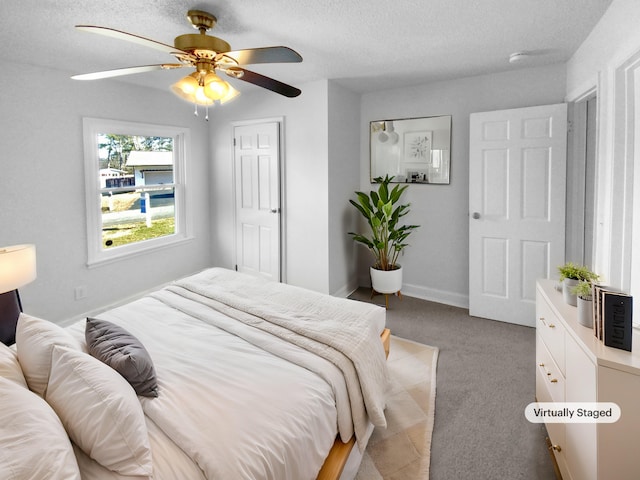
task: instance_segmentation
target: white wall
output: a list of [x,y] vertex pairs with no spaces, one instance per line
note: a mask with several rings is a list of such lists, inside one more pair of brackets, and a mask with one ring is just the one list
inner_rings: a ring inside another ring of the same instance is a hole
[[[544,67],[459,79],[413,87],[369,93],[362,95],[360,146],[360,186],[365,192],[371,189],[369,177],[369,122],[373,120],[407,118],[440,115],[452,115],[452,136],[450,185],[410,185],[403,198],[412,204],[411,212],[405,218],[407,223],[422,225],[408,239],[410,244],[400,262],[404,268],[403,293],[454,305],[468,306],[468,191],[469,113],[557,103],[562,103],[565,91],[565,65],[554,65]],[[368,267],[372,260],[367,254],[360,263],[360,285],[368,285]]]
[[212,244],[214,263],[229,268],[235,266],[235,250],[233,188],[233,151],[232,144],[233,122],[283,117],[283,150],[284,186],[282,212],[285,228],[283,257],[285,262],[284,279],[287,283],[331,294],[346,295],[356,287],[355,262],[352,243],[346,232],[354,228],[354,219],[350,214],[348,200],[359,183],[359,116],[360,96],[329,81],[323,80],[299,86],[303,92],[299,97],[291,99],[268,92],[252,90],[213,112],[211,126],[212,169],[211,177],[212,189],[215,193],[212,205]]
[[360,164],[359,160],[360,150],[360,96],[329,81],[328,102],[329,124],[328,129],[329,201],[329,293],[345,297],[357,287],[355,244],[347,232],[357,230],[357,219],[354,214],[355,210],[349,203],[349,198],[355,198],[354,191],[359,189]]
[[566,97],[571,101],[581,97],[591,89],[596,89],[598,98],[598,117],[596,193],[595,271],[603,277],[603,281],[640,295],[640,247],[633,251],[632,232],[640,233],[640,212],[633,212],[634,190],[640,190],[639,174],[634,172],[640,152],[635,144],[639,139],[637,122],[639,98],[638,88],[640,49],[640,2],[633,0],[614,0],[604,15],[567,64],[567,78]]
[[[38,277],[34,282],[20,289],[25,311],[58,322],[130,296],[159,284],[201,269],[210,264],[209,237],[210,232],[207,151],[207,127],[202,120],[194,119],[191,108],[167,92],[155,91],[112,81],[80,82],[69,79],[70,73],[17,64],[3,63],[0,79],[2,127],[0,131],[1,158],[0,181],[0,247],[23,243],[35,243],[37,250]],[[184,126],[191,128],[191,140],[187,162],[189,205],[195,220],[193,227],[194,239],[188,243],[90,269],[86,265],[87,257],[82,119],[86,116],[149,123]],[[87,298],[77,301],[73,298],[76,286],[86,286]]]
[[285,262],[284,279],[287,283],[329,294],[328,187],[328,124],[327,101],[328,82],[323,80],[299,86],[303,92],[299,97],[291,99],[269,92],[245,89],[242,94],[231,102],[210,112],[211,136],[210,144],[212,161],[210,182],[212,193],[212,252],[214,264],[229,268],[235,266],[235,248],[234,219],[232,122],[284,117],[283,142],[285,187],[282,213],[285,223],[284,252]]

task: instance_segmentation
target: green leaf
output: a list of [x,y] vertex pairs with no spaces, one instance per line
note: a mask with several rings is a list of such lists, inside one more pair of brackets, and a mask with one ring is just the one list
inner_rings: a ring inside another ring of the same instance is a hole
[[391,201],[387,202],[389,203],[383,204],[381,208],[386,218],[391,218],[392,213],[393,209],[393,205]]
[[388,184],[384,182],[382,183],[381,183],[379,188],[378,190],[379,196],[383,203],[387,203],[389,201],[388,188]]

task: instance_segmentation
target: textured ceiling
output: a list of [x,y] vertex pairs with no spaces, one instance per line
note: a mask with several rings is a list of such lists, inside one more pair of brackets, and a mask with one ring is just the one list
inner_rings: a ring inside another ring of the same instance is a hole
[[[280,45],[290,46],[304,57],[303,63],[253,66],[252,70],[294,85],[322,78],[335,79],[351,90],[363,92],[566,61],[586,37],[612,0],[395,0],[357,0],[218,0],[201,2],[185,0],[0,0],[0,59],[55,68],[71,74],[174,61],[168,54],[119,40],[74,30],[74,24],[86,24],[111,27],[170,44],[177,35],[194,32],[185,16],[190,8],[212,12],[218,19],[218,25],[209,33],[224,39],[235,49]],[[175,79],[184,75],[184,70],[154,72],[122,77],[121,80],[166,89]],[[534,54],[526,61],[513,65],[508,63],[508,55],[517,51],[528,51]],[[250,87],[242,82],[240,88]]]

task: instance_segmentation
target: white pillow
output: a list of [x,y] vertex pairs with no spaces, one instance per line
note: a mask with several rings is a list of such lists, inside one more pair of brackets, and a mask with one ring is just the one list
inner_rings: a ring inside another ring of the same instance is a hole
[[45,399],[55,410],[72,440],[86,454],[108,469],[123,475],[152,475],[153,471],[150,445],[143,410],[133,388],[120,374],[98,360],[83,352],[55,345],[52,352],[51,373]]
[[7,480],[19,480],[30,479],[55,480],[59,479],[80,480],[80,473],[70,441],[59,419],[49,405],[39,396],[14,382],[0,377],[0,477]]
[[49,321],[21,313],[18,320],[16,332],[16,347],[20,364],[29,388],[33,391],[44,397],[47,387],[51,365],[51,353],[54,345],[60,345],[79,350],[83,349],[81,343],[63,328]]
[[28,387],[19,363],[16,351],[12,349],[0,342],[0,377],[6,378],[13,381],[26,388]]

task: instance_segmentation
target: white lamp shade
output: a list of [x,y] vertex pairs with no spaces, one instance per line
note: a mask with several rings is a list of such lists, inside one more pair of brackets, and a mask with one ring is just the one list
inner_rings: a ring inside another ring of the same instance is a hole
[[8,247],[0,247],[0,293],[8,292],[19,288],[29,283],[35,279],[37,275],[36,268],[36,250],[34,245],[26,244],[24,245],[16,245]]

